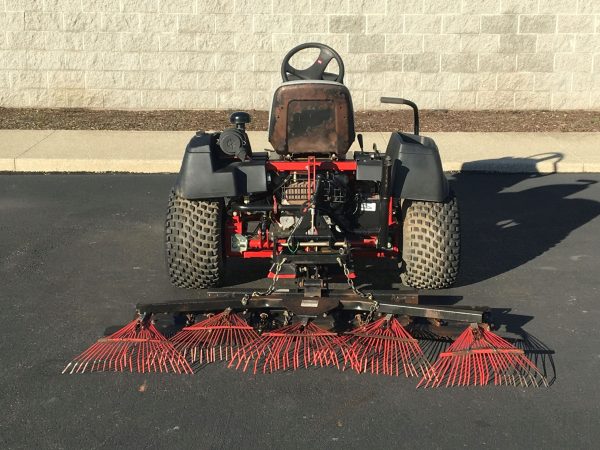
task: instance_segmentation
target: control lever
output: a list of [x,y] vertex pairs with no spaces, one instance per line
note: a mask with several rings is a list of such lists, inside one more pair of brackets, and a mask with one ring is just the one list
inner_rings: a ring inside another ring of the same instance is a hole
[[409,100],[401,98],[391,97],[381,97],[380,99],[381,103],[388,103],[406,105],[413,109],[414,123],[414,134],[419,136],[419,113],[417,105],[413,102]]

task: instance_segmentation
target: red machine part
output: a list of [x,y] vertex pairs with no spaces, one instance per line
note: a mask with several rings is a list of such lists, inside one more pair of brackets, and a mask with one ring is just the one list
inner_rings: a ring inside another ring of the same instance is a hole
[[306,168],[307,170],[308,178],[307,201],[310,203],[312,195],[316,190],[316,160],[314,156],[309,156],[308,159]]
[[[355,161],[343,161],[321,160],[317,160],[313,158],[314,170],[336,170],[344,172],[356,171],[357,165]],[[309,165],[307,161],[270,161],[266,163],[266,169],[279,172],[292,171],[296,171],[300,172],[308,170]]]
[[[357,165],[355,161],[344,161],[318,160],[312,156],[305,161],[270,161],[266,163],[266,170],[278,172],[306,172],[308,176],[308,187],[307,196],[309,200],[316,187],[316,175],[318,170],[333,170],[356,173]],[[269,238],[267,229],[266,235],[261,235],[260,230],[258,236],[248,240],[248,250],[241,252],[233,252],[230,244],[233,234],[244,234],[244,223],[240,214],[236,213],[227,220],[226,233],[226,256],[231,257],[240,257],[245,259],[260,258],[271,258],[273,254],[273,243]],[[379,258],[397,258],[399,251],[397,243],[399,241],[397,232],[394,246],[388,251],[384,252],[377,249],[377,236],[373,235],[359,240],[351,241],[353,255],[358,257]],[[393,206],[393,198],[390,198],[389,204],[388,225],[395,225]],[[277,254],[283,248],[278,244],[284,244],[286,239],[280,239],[278,243]],[[273,212],[277,214],[278,206],[274,196]]]

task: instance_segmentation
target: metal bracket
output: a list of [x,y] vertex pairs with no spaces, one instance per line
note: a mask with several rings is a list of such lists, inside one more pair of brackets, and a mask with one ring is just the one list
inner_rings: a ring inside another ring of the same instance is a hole
[[[371,300],[361,298],[349,290],[340,291],[330,290],[327,297],[306,297],[300,293],[281,292],[275,291],[269,296],[257,296],[249,298],[243,305],[241,299],[250,292],[229,290],[209,292],[207,297],[202,298],[160,303],[149,303],[139,304],[135,307],[141,313],[157,314],[162,313],[202,313],[214,311],[221,311],[230,307],[233,311],[254,310],[288,310],[300,315],[316,316],[335,309],[350,311],[369,312],[373,304]],[[386,291],[374,291],[374,297],[378,299],[378,312],[385,314],[404,315],[432,319],[470,323],[488,323],[489,308],[484,307],[421,305],[414,301],[419,297],[416,291],[402,293]],[[318,299],[316,306],[314,302],[309,305],[306,300]]]
[[303,288],[305,297],[322,297],[324,287],[324,283],[322,279],[304,279],[301,284],[302,289]]

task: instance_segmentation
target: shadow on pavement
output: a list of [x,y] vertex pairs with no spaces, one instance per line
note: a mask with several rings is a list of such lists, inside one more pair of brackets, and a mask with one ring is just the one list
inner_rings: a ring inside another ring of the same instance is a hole
[[460,169],[464,172],[474,172],[478,171],[482,172],[523,173],[527,174],[536,173],[540,173],[542,168],[544,173],[558,173],[558,165],[564,158],[564,154],[557,152],[549,152],[528,156],[530,157],[508,157],[480,160],[465,162]]
[[[557,380],[557,374],[554,359],[555,352],[533,335],[522,330],[519,332],[520,338],[507,338],[507,340],[517,348],[523,350],[524,354],[539,370],[550,386]],[[417,338],[425,356],[431,362],[435,362],[439,357],[440,353],[446,351],[453,341],[450,337],[436,335],[433,333],[425,334],[417,331],[411,330],[413,336]]]
[[[555,382],[557,376],[554,358],[555,351],[550,348],[538,338],[522,329],[524,325],[533,319],[534,317],[511,313],[510,309],[504,309],[492,308],[490,312],[492,317],[491,330],[496,333],[522,351],[527,358],[532,361],[546,380],[550,386]],[[408,329],[412,336],[419,340],[419,344],[425,355],[430,362],[437,361],[441,353],[446,351],[456,337],[465,330],[467,324],[455,323],[449,323],[441,327],[432,326],[426,322],[416,322],[409,324]]]
[[[558,180],[556,174],[529,173],[525,174],[494,174],[461,172],[453,176],[450,182],[459,199],[461,215],[461,233],[462,247],[460,275],[456,286],[463,286],[483,281],[523,265],[557,245],[573,231],[594,219],[600,214],[600,203],[592,200],[570,197],[585,190],[597,181],[583,179],[584,175],[575,182],[565,183]],[[526,180],[544,177],[549,182],[542,186],[528,187]],[[525,163],[534,171],[540,159],[532,157],[530,163]],[[465,163],[464,168],[477,167],[479,161]]]
[[502,328],[508,333],[518,336],[518,338],[507,338],[510,342],[518,348],[524,351],[524,353],[539,369],[546,379],[549,385],[553,384],[557,377],[556,369],[553,355],[556,353],[542,341],[538,338],[524,330],[524,325],[533,320],[532,316],[511,313],[510,309],[493,308],[491,314],[493,321],[493,328]]

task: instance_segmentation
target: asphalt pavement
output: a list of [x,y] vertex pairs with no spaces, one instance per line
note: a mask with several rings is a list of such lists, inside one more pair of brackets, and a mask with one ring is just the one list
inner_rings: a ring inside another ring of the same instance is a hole
[[[461,276],[456,287],[441,293],[465,305],[487,305],[493,307],[504,330],[523,334],[529,353],[550,379],[551,387],[538,389],[501,387],[417,390],[414,379],[363,375],[331,369],[305,370],[256,376],[214,364],[193,375],[110,373],[60,375],[65,364],[101,336],[106,328],[131,321],[136,302],[174,300],[198,294],[170,287],[164,266],[163,226],[167,197],[174,175],[0,175],[0,402],[0,447],[5,448],[360,448],[596,448],[600,437],[600,390],[597,382],[600,371],[599,291],[600,265],[600,174],[502,175],[463,173],[452,176],[452,184],[461,203],[463,247]],[[261,283],[264,264],[237,265],[229,267],[228,283]],[[376,265],[359,274],[360,281],[383,270]]]

